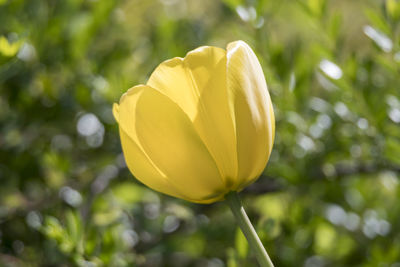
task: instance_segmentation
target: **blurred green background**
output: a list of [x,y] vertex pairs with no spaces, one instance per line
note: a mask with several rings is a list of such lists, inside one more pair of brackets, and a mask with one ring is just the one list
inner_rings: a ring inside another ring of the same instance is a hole
[[261,1],[229,0],[0,0],[0,266],[191,266],[226,267],[258,266],[225,203],[198,205],[165,196],[148,189],[135,180],[126,168],[121,150],[117,125],[111,114],[112,105],[129,88],[145,81],[159,63],[174,56],[183,56],[190,50],[202,45],[225,47],[228,42],[241,39],[250,44],[262,64],[276,112],[276,141],[272,155],[263,176],[241,194],[245,206],[276,266],[303,266],[308,267],[339,266],[400,267],[400,187],[400,1],[346,0],[265,0]]

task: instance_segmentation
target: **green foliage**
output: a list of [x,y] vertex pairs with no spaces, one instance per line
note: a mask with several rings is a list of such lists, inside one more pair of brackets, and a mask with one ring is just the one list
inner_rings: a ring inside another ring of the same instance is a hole
[[400,2],[396,0],[377,1],[369,0],[288,0],[284,1],[228,0],[221,1],[171,0],[88,0],[0,0],[0,266],[256,266],[255,258],[234,223],[232,215],[224,204],[196,205],[162,195],[147,189],[133,178],[125,166],[119,142],[118,129],[111,112],[112,104],[131,86],[144,82],[160,61],[176,56],[184,56],[187,51],[202,45],[224,46],[230,41],[242,39],[251,45],[262,63],[274,105],[277,125],[274,150],[263,176],[240,194],[248,212],[276,266],[380,266],[395,267],[400,265],[400,208],[399,204],[400,137]]

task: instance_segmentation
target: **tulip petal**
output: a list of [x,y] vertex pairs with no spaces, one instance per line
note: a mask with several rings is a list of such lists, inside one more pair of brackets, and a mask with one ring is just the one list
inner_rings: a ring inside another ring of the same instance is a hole
[[149,187],[157,191],[170,195],[177,197],[184,198],[184,196],[171,184],[169,182],[165,175],[160,170],[156,168],[154,164],[147,156],[143,151],[129,136],[120,126],[120,132],[121,142],[124,153],[126,163],[129,169],[133,174],[137,178],[143,183]]
[[117,122],[118,124],[119,122],[119,105],[115,103],[114,103],[112,111],[114,118]]
[[220,48],[204,46],[189,52],[184,59],[180,58],[174,58],[164,62],[158,66],[151,76],[147,84],[166,95],[173,101],[185,112],[192,122],[196,130],[206,146],[215,161],[228,189],[235,183],[237,175],[237,161],[236,138],[233,119],[229,107],[226,86],[226,51]]
[[[168,181],[164,174],[160,171],[148,157],[140,146],[136,143],[133,140],[125,131],[121,125],[120,125],[119,129],[122,148],[123,148],[125,160],[128,167],[135,177],[141,177],[140,181],[149,187],[160,192],[177,197],[184,198]],[[119,124],[119,105],[114,103],[113,108],[113,114],[115,119]],[[132,94],[134,92],[129,92]],[[132,91],[136,88],[133,88]]]
[[[118,111],[118,118],[121,132],[127,135],[122,135],[124,153],[131,171],[139,180],[156,190],[171,195],[180,197],[190,201],[205,203],[221,198],[226,191],[217,167],[210,154],[195,130],[189,118],[179,107],[167,97],[151,87],[144,85],[139,85],[128,91],[121,99]],[[151,164],[145,163],[137,160],[139,154],[136,150],[140,150]],[[159,176],[153,175],[155,169],[159,171]],[[135,150],[135,158],[131,154],[131,150]],[[140,167],[147,170],[148,176],[145,171],[140,171]]]
[[235,123],[237,139],[238,161],[238,165],[239,189],[250,183],[260,175],[265,167],[272,149],[274,137],[274,115],[271,101],[262,69],[256,56],[249,46],[244,41],[236,41],[227,45],[227,84],[230,107],[235,119]]

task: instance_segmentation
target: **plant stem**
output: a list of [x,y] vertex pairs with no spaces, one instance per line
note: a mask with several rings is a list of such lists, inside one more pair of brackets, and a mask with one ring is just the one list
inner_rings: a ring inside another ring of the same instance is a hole
[[226,201],[232,211],[237,222],[242,231],[255,254],[258,261],[261,267],[274,267],[274,266],[257,234],[248,217],[242,205],[239,197],[237,192],[232,191],[225,196]]

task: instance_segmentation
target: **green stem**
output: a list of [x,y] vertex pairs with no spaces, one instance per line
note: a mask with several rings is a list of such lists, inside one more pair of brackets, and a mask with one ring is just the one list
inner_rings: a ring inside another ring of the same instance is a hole
[[242,205],[237,192],[232,191],[225,196],[226,201],[233,213],[236,220],[247,240],[251,248],[254,252],[259,263],[261,267],[274,267],[274,266],[257,234],[248,217]]

